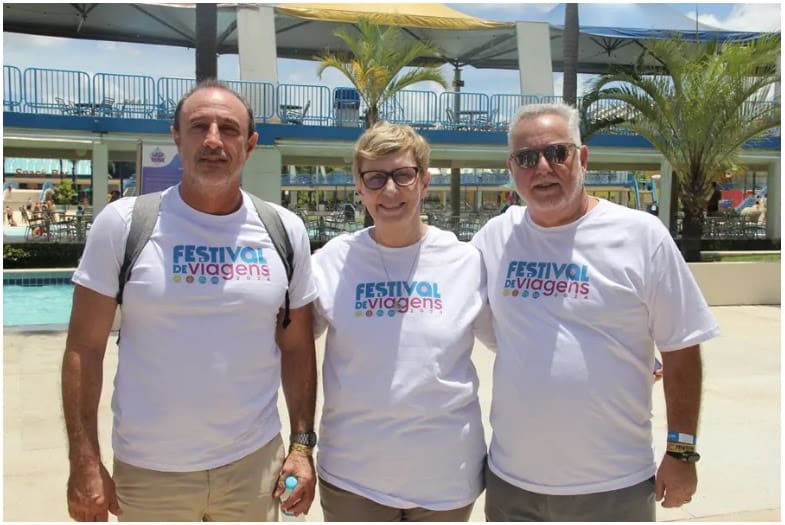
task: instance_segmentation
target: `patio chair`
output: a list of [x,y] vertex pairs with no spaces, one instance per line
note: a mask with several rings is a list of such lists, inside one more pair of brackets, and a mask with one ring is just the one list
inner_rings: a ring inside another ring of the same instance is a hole
[[66,103],[64,99],[60,97],[55,97],[55,101],[59,110],[60,110],[62,114],[69,115],[74,115],[78,113],[77,109],[75,105],[71,103]]
[[468,127],[467,123],[457,118],[452,108],[446,108],[446,112],[447,122],[446,124],[448,129],[464,130],[469,128]]
[[101,114],[105,116],[114,116],[114,109],[115,99],[110,97],[104,97],[104,98],[100,105],[96,108],[96,112]]
[[290,110],[285,113],[285,122],[292,124],[299,125],[303,125],[305,119],[309,110],[311,102],[312,101],[308,100],[302,110]]
[[29,215],[25,209],[23,216],[27,223],[25,231],[25,240],[30,241],[47,241],[51,240],[51,236],[50,225],[46,215],[40,212],[34,212]]

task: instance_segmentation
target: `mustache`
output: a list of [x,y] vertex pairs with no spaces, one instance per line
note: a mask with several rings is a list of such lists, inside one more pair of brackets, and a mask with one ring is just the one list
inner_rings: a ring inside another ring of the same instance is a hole
[[214,157],[218,156],[223,158],[227,157],[226,153],[224,149],[219,147],[217,148],[212,148],[206,147],[199,150],[199,157]]

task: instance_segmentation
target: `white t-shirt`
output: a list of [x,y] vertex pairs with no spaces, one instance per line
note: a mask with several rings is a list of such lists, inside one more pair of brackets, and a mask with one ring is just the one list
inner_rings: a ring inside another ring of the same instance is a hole
[[498,347],[494,370],[493,400],[490,419],[493,431],[488,465],[495,474],[517,487],[541,494],[570,495],[602,492],[628,487],[651,477],[655,472],[651,426],[651,396],[655,343],[662,353],[698,344],[718,335],[718,327],[690,271],[665,227],[652,215],[601,200],[588,214],[568,225],[544,229],[532,222],[526,209],[514,207],[488,222],[472,241],[481,250],[488,274],[488,289]]
[[480,255],[471,245],[459,242],[453,234],[430,226],[425,237],[417,244],[402,248],[387,248],[373,242],[367,229],[335,238],[314,254],[314,273],[320,294],[315,307],[317,331],[327,328],[326,349],[323,370],[324,400],[317,465],[319,475],[329,483],[384,505],[400,508],[422,507],[434,510],[449,510],[467,505],[475,500],[483,489],[482,470],[486,449],[477,394],[478,378],[470,357],[476,334],[489,344],[491,327]]
[[[280,381],[280,355],[275,342],[276,315],[282,306],[287,285],[286,271],[249,197],[244,194],[242,208],[226,216],[204,214],[183,203],[176,185],[163,193],[158,223],[133,269],[124,290],[119,359],[112,405],[114,415],[113,440],[114,455],[124,462],[147,469],[182,472],[220,467],[253,452],[281,431],[276,399]],[[95,218],[74,282],[104,295],[115,297],[135,197],[112,202]],[[311,272],[309,241],[301,220],[280,206],[276,206],[291,240],[295,255],[293,279],[289,291],[291,308],[299,308],[315,299],[316,291]]]

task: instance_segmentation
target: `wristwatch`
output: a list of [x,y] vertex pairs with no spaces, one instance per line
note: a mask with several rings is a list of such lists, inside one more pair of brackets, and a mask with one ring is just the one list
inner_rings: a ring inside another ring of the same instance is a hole
[[291,434],[290,439],[290,444],[297,444],[305,446],[310,448],[314,448],[317,443],[317,433],[313,432],[297,433]]
[[666,454],[679,460],[683,462],[692,464],[697,463],[700,459],[700,454],[694,451],[687,452],[679,452],[667,451]]

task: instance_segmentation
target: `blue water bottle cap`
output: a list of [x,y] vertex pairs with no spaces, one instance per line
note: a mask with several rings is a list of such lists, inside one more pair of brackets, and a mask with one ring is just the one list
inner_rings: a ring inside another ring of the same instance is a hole
[[298,482],[297,478],[295,476],[291,475],[285,478],[285,488],[288,489],[293,489],[297,486]]

